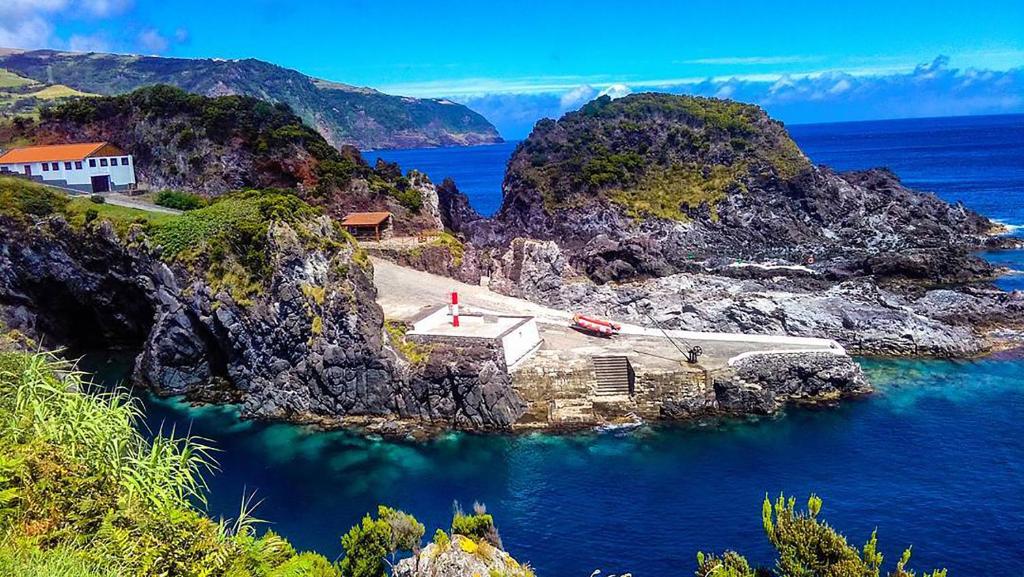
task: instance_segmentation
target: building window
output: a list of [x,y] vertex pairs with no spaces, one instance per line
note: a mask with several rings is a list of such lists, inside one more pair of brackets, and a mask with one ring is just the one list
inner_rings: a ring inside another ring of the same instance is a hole
[[105,158],[101,159],[100,160],[100,165],[101,167],[105,167],[108,166],[108,160]]
[[77,170],[81,170],[83,168],[83,164],[81,161],[77,161],[74,163],[76,171]]
[[123,166],[127,166],[129,165],[129,161],[128,157],[123,157],[121,160],[121,165]]
[[71,162],[65,162],[64,165],[64,169],[66,170],[70,170],[72,169],[72,165]]
[[6,166],[2,166],[4,167],[0,167],[0,172],[4,173],[8,173],[10,172],[10,168]]
[[92,167],[96,167],[96,160],[94,159],[89,159],[89,166]]
[[55,162],[51,163],[51,169],[54,171],[58,171],[59,169],[59,163]]
[[49,169],[49,164],[47,163],[42,163],[41,167],[43,171],[48,171]]

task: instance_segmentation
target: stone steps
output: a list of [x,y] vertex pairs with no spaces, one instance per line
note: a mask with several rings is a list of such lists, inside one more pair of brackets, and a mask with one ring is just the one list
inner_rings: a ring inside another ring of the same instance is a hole
[[629,396],[632,392],[631,375],[632,371],[627,356],[594,356],[592,360],[596,378],[595,396]]

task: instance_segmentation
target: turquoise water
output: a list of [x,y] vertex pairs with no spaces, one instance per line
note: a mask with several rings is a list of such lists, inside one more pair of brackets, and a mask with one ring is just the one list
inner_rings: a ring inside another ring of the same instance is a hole
[[[409,510],[430,528],[447,524],[453,502],[483,501],[497,518],[506,547],[544,576],[589,575],[594,568],[643,576],[691,575],[695,551],[739,548],[755,561],[768,562],[771,553],[761,533],[759,514],[762,496],[782,491],[803,496],[814,490],[825,499],[825,515],[855,542],[863,542],[877,526],[885,553],[893,560],[901,549],[913,543],[916,566],[948,567],[953,575],[1020,576],[1024,571],[1024,414],[1023,361],[991,360],[973,362],[862,361],[879,393],[829,410],[791,410],[780,418],[646,429],[630,434],[495,436],[451,434],[430,443],[416,444],[366,440],[344,433],[317,433],[303,427],[239,421],[231,407],[191,408],[177,400],[147,399],[151,427],[173,423],[216,441],[222,470],[210,479],[210,512],[232,516],[244,491],[255,491],[265,500],[258,513],[299,546],[332,556],[340,554],[339,536],[365,512],[383,502]],[[126,360],[107,360],[94,363],[108,383],[125,375]]]

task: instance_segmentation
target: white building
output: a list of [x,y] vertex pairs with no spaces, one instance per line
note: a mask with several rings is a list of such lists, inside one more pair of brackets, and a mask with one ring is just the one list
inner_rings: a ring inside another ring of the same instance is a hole
[[135,189],[136,183],[133,157],[117,147],[105,142],[35,146],[10,149],[0,156],[0,173],[17,173],[47,184],[93,193]]

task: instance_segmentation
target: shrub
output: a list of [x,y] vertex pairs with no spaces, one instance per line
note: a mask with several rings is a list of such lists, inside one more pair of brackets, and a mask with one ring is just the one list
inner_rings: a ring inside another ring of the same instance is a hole
[[360,523],[354,526],[340,539],[346,555],[338,565],[343,577],[382,577],[386,576],[385,567],[385,557],[390,553],[391,533],[390,527],[386,521],[379,519],[374,519],[369,515],[365,515]]
[[201,208],[207,205],[207,200],[198,195],[180,191],[165,190],[158,192],[154,199],[155,204],[169,208],[185,211]]
[[106,202],[106,201],[105,197],[99,194],[94,194],[90,196],[90,201],[97,204],[102,204]]
[[99,216],[99,211],[94,208],[90,208],[85,211],[84,216],[84,221],[86,225],[96,220]]
[[[743,557],[736,552],[730,551],[721,556],[698,553],[698,576],[729,577],[752,577],[764,575],[817,575],[839,577],[878,577],[884,556],[878,550],[877,533],[873,534],[860,551],[849,545],[845,537],[818,518],[822,504],[821,499],[812,494],[808,500],[808,512],[796,512],[794,498],[779,497],[774,503],[766,497],[762,507],[762,523],[769,540],[778,553],[775,572],[761,569],[754,571]],[[915,573],[906,568],[911,551],[907,548],[893,570],[887,574],[891,577],[914,577]],[[925,574],[921,577],[946,577],[945,569]]]
[[501,547],[501,541],[494,523],[492,515],[486,513],[486,508],[478,503],[474,503],[474,514],[467,514],[462,512],[461,508],[456,505],[450,532],[454,535],[461,535],[476,541],[484,541],[496,547]]

